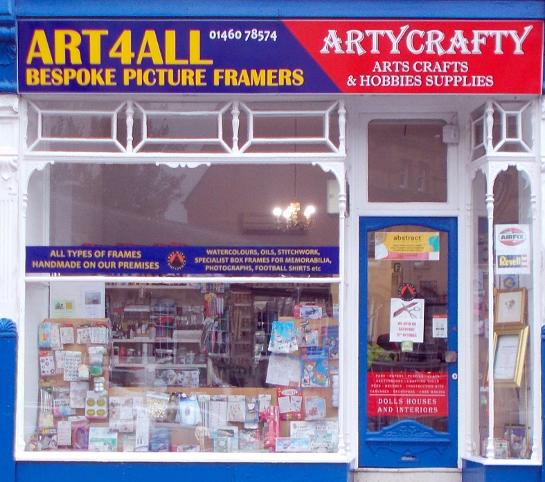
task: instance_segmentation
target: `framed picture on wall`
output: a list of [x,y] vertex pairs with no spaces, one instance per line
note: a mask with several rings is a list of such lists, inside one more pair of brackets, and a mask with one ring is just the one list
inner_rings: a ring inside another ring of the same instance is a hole
[[501,289],[495,290],[494,299],[494,311],[495,327],[500,328],[505,326],[524,325],[526,322],[527,290],[524,288],[519,288],[515,289]]
[[495,331],[494,342],[494,365],[493,369],[494,377],[494,381],[497,386],[510,387],[518,388],[521,384],[523,375],[528,335],[528,326],[523,327],[515,327],[499,329]]

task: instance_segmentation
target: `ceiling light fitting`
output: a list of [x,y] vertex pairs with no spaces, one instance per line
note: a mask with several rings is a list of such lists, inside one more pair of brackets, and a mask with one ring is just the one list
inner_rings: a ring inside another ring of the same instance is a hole
[[305,231],[311,226],[316,210],[315,206],[310,204],[302,208],[301,203],[297,198],[297,166],[294,164],[294,193],[293,200],[285,207],[275,206],[272,212],[276,219],[277,227],[282,230],[287,231]]

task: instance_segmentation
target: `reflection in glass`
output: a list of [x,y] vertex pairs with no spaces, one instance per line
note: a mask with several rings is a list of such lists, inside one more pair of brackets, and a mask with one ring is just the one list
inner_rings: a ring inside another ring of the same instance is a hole
[[42,285],[28,284],[26,359],[27,367],[24,384],[26,449],[32,451],[57,450],[76,450],[118,452],[338,452],[339,356],[338,286],[326,284],[203,284],[165,285],[82,283],[58,282],[45,289]]
[[447,147],[442,140],[442,129],[445,122],[429,120],[377,120],[370,123],[368,129],[369,140],[368,155],[368,201],[373,202],[447,202]]
[[[495,313],[499,316],[495,321],[494,330],[497,343],[495,354],[498,358],[494,360],[494,434],[495,446],[507,445],[507,454],[502,450],[494,454],[496,458],[527,458],[531,457],[532,411],[532,380],[530,374],[528,334],[528,326],[533,322],[532,303],[533,292],[531,234],[532,227],[530,182],[526,174],[519,171],[513,166],[497,175],[494,184],[494,264]],[[519,298],[523,306],[516,307],[516,298],[510,300],[517,312],[509,318],[505,313],[505,307],[497,305],[510,292],[524,294]],[[511,426],[521,426],[524,436],[518,442]],[[516,321],[519,328],[509,328]]]
[[448,331],[448,255],[448,243],[447,234],[418,226],[403,225],[372,232],[368,234],[368,381],[368,432],[378,431],[401,420],[414,420],[437,431],[446,432],[448,424],[448,384],[446,358]]
[[476,432],[477,436],[474,440],[473,444],[476,455],[485,455],[488,435],[488,386],[487,382],[488,358],[489,297],[488,266],[488,221],[485,201],[486,187],[486,182],[484,174],[479,172],[473,182],[473,266],[473,287],[472,291],[473,297],[473,354],[478,363],[475,367],[475,375],[473,387],[475,420],[477,420]]
[[35,226],[42,225],[41,236],[29,236],[29,242],[35,245],[77,245],[86,244],[109,245],[240,246],[338,246],[338,216],[327,212],[327,184],[335,178],[318,167],[303,165],[297,167],[297,200],[305,207],[311,204],[316,209],[312,214],[312,227],[304,230],[283,230],[270,210],[274,205],[286,206],[293,200],[294,167],[287,165],[222,165],[172,169],[165,166],[143,165],[76,165],[56,164],[34,174],[31,178],[27,227],[29,234]]

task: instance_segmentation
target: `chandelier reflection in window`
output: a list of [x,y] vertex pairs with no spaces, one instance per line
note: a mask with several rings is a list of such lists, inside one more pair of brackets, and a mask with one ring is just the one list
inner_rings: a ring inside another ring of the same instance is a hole
[[316,212],[315,206],[311,204],[307,205],[303,208],[297,197],[297,166],[294,164],[294,175],[293,200],[285,207],[275,206],[272,212],[276,219],[277,227],[282,230],[292,232],[297,231],[302,232],[307,230],[312,225],[313,217]]

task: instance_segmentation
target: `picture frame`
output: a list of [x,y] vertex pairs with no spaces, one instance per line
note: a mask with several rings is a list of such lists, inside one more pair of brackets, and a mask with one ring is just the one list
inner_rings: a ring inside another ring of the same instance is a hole
[[521,385],[524,367],[528,337],[528,326],[522,327],[508,327],[495,330],[494,338],[494,365],[493,367],[494,379],[495,386],[504,387],[519,388]]
[[528,433],[526,425],[516,424],[507,424],[505,427],[505,439],[507,440],[509,457],[518,459],[527,458],[528,446]]
[[[494,455],[496,459],[507,459],[509,455],[509,443],[507,439],[501,438],[494,438],[493,442],[494,444]],[[486,454],[486,448],[485,451]]]
[[494,293],[494,316],[495,326],[499,328],[505,326],[521,326],[526,324],[527,302],[527,292],[526,288],[518,288],[514,289],[497,289]]

